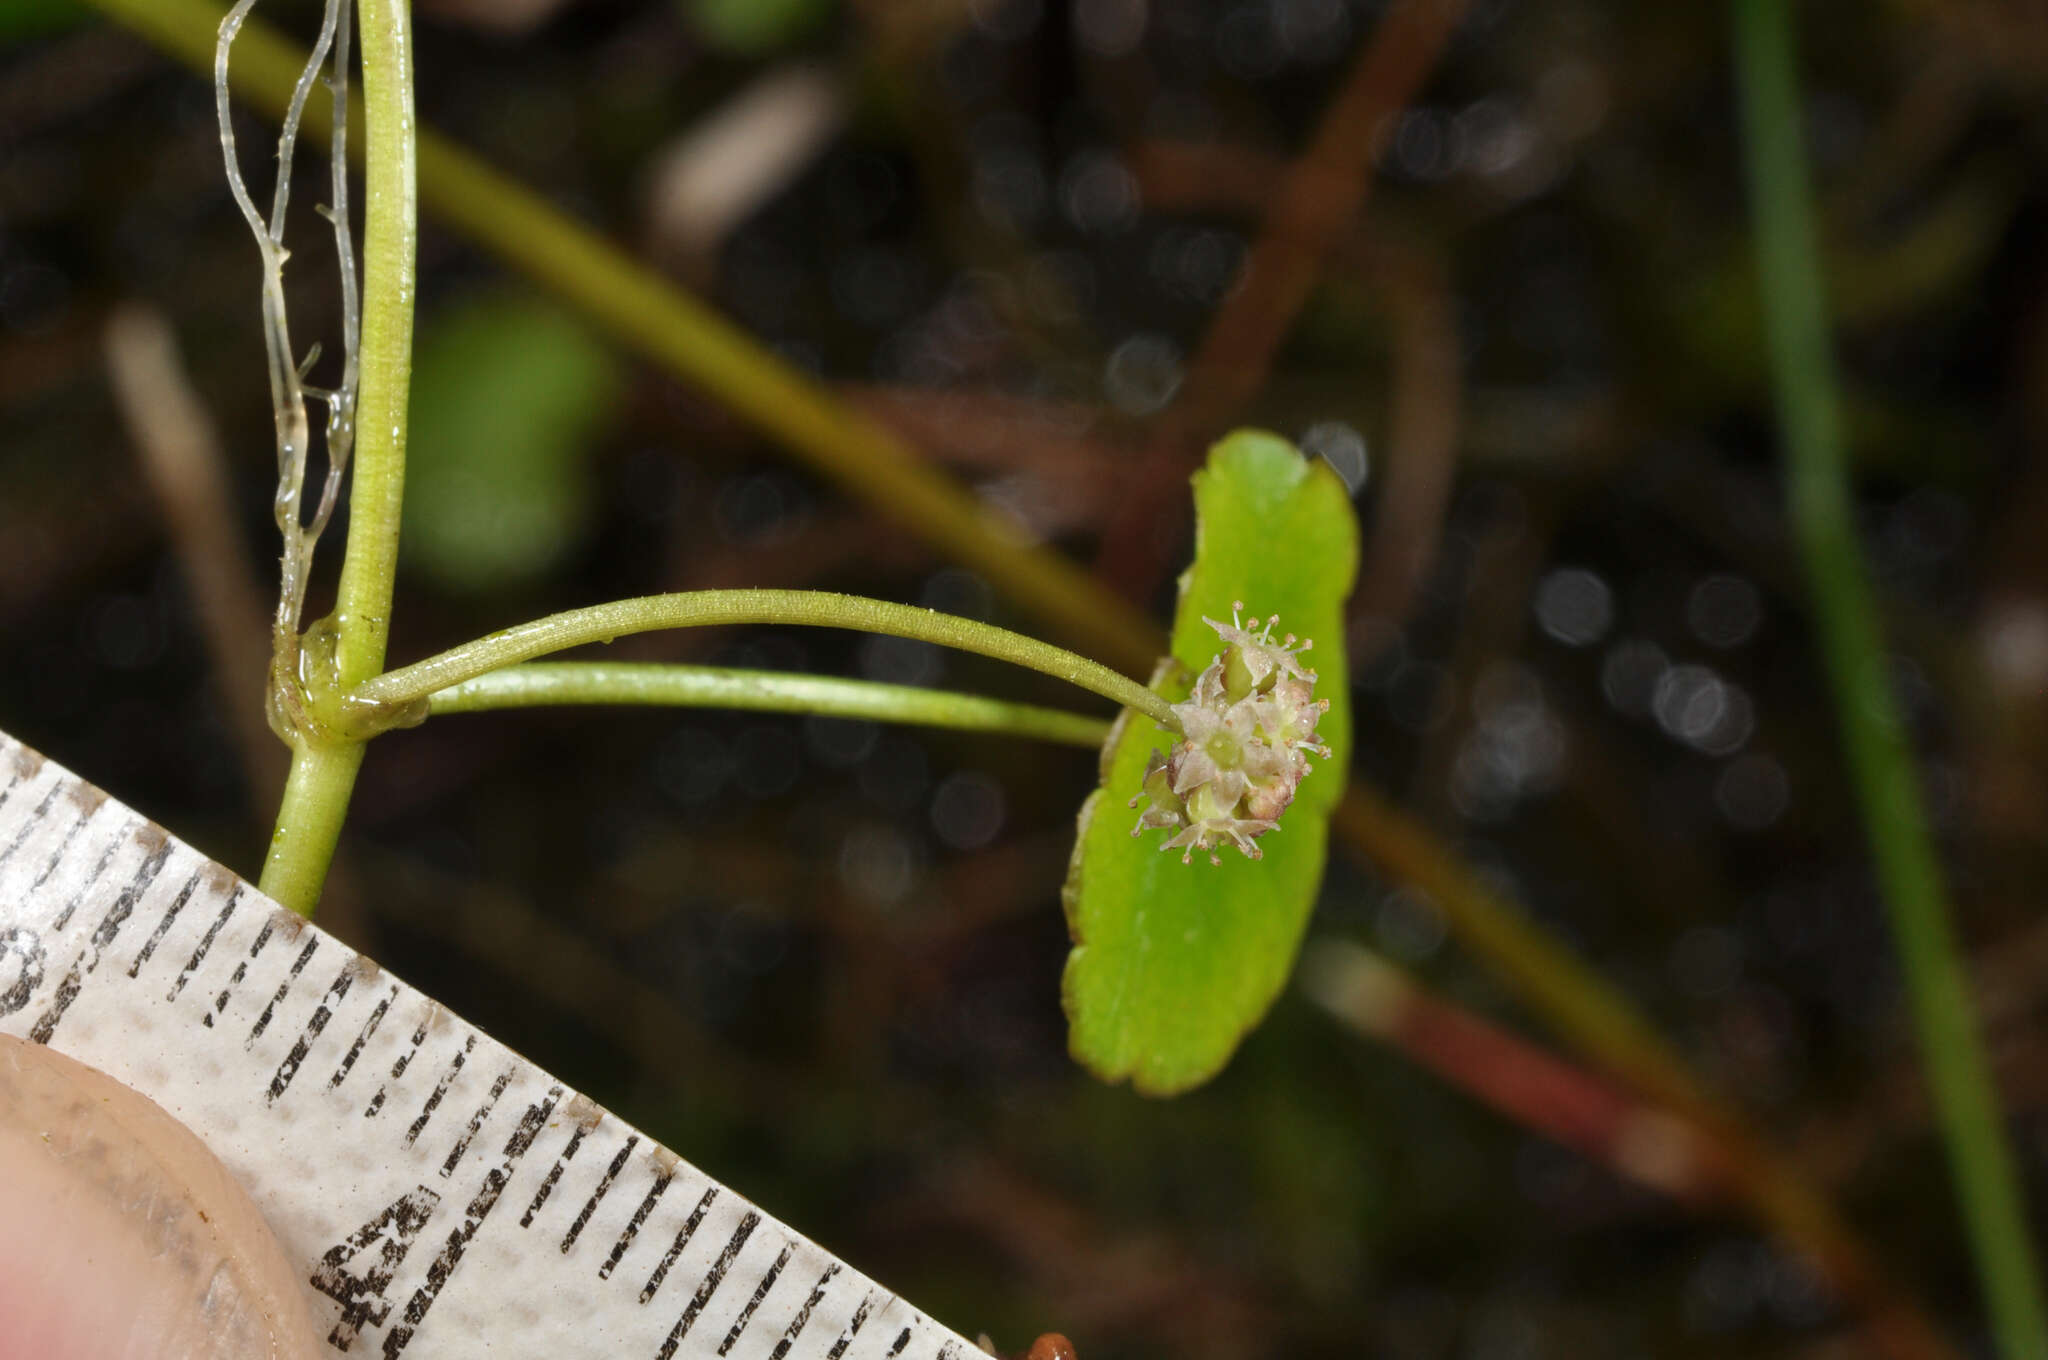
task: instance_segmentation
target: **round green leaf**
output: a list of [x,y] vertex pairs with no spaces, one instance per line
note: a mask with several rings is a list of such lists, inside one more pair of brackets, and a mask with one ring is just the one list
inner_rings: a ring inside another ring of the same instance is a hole
[[1127,711],[1104,747],[1102,785],[1084,805],[1064,897],[1073,944],[1062,986],[1074,1057],[1106,1081],[1130,1080],[1141,1093],[1164,1095],[1187,1090],[1214,1075],[1275,1000],[1291,969],[1320,884],[1331,814],[1341,796],[1352,741],[1342,607],[1352,588],[1357,558],[1357,523],[1344,484],[1325,464],[1309,462],[1277,435],[1241,430],[1219,443],[1193,481],[1198,521],[1194,562],[1181,579],[1170,661],[1163,663],[1151,687],[1177,703],[1222,645],[1204,617],[1228,623],[1237,600],[1260,619],[1277,613],[1280,630],[1316,640],[1305,661],[1319,672],[1315,694],[1332,702],[1317,731],[1333,754],[1318,761],[1276,828],[1258,840],[1264,856],[1256,862],[1226,851],[1221,866],[1160,851],[1164,830],[1130,835],[1137,814],[1125,805],[1138,793],[1150,752],[1169,749],[1172,738],[1144,716]]

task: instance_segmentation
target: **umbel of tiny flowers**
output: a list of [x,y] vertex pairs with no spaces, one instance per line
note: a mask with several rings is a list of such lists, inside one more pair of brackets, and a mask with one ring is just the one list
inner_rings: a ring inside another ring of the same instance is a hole
[[1244,626],[1242,602],[1236,602],[1230,625],[1204,618],[1226,644],[1197,678],[1189,699],[1173,706],[1182,737],[1167,754],[1154,751],[1132,808],[1149,801],[1132,832],[1134,837],[1149,828],[1173,828],[1176,833],[1162,843],[1162,850],[1182,849],[1185,864],[1197,849],[1208,853],[1212,864],[1222,863],[1215,849],[1228,843],[1254,861],[1263,855],[1255,840],[1274,828],[1310,768],[1306,752],[1329,757],[1329,748],[1316,740],[1315,728],[1330,701],[1311,698],[1317,673],[1302,666],[1299,657],[1313,645],[1290,634],[1275,642],[1276,614],[1254,633]]

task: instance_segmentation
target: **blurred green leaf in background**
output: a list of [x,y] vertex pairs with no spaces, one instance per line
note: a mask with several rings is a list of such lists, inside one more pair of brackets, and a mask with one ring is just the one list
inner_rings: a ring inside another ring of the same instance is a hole
[[46,36],[80,25],[94,16],[94,12],[87,9],[77,0],[7,0],[0,7],[0,43],[8,43]]
[[432,318],[422,330],[411,404],[412,444],[402,538],[407,564],[442,588],[465,594],[521,585],[546,575],[573,549],[588,526],[592,505],[590,456],[624,385],[619,361],[582,325],[550,305],[527,295],[508,293],[471,300]]
[[717,47],[735,56],[763,56],[792,45],[816,32],[833,11],[832,0],[685,0],[684,9],[701,35]]

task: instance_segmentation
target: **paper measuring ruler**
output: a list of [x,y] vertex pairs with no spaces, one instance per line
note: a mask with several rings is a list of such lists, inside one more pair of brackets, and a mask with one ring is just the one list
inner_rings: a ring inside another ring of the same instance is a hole
[[189,1126],[243,1183],[296,1263],[331,1350],[386,1359],[524,1356],[621,1360],[968,1360],[978,1349],[551,1076],[61,766],[0,732],[0,1030],[52,1046],[139,1089]]

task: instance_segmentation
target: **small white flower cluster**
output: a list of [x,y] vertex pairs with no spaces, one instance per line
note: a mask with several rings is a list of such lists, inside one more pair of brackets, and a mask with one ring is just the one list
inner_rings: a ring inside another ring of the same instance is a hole
[[1154,827],[1177,829],[1161,849],[1181,848],[1187,864],[1196,850],[1208,852],[1212,864],[1222,863],[1214,848],[1229,843],[1253,860],[1263,857],[1255,839],[1274,828],[1309,769],[1306,751],[1329,757],[1329,748],[1316,740],[1315,728],[1330,701],[1311,699],[1316,673],[1301,666],[1299,656],[1313,645],[1290,634],[1277,643],[1271,638],[1277,614],[1255,633],[1245,627],[1238,601],[1230,626],[1205,618],[1225,642],[1224,649],[1198,677],[1188,700],[1173,706],[1183,737],[1167,755],[1155,750],[1132,808],[1149,800],[1132,834]]

